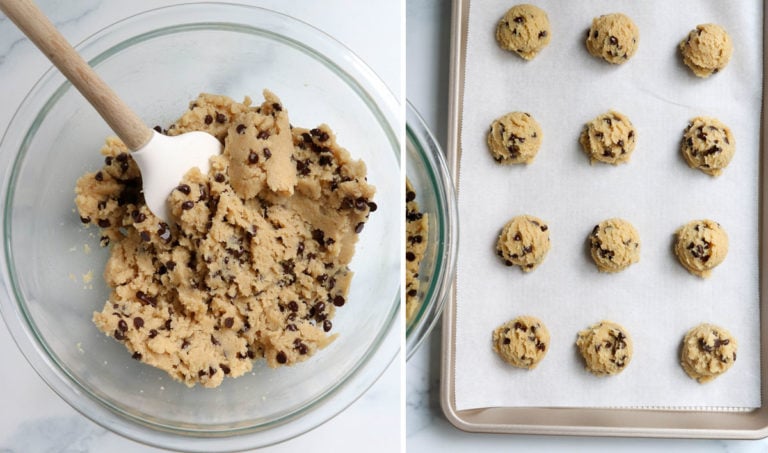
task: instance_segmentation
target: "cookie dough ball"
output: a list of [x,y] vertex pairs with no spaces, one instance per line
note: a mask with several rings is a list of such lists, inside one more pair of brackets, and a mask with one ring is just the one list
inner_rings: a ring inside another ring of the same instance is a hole
[[735,363],[737,356],[737,341],[727,330],[711,324],[703,323],[689,330],[683,340],[681,356],[681,364],[686,373],[692,378],[701,383],[709,382],[727,371]]
[[626,15],[619,13],[613,13],[594,18],[591,26],[587,33],[586,46],[591,55],[602,58],[606,61],[613,64],[619,64],[623,63],[633,56],[637,49],[639,40],[639,30],[633,21]]
[[715,118],[705,117],[697,117],[692,119],[685,130],[681,144],[681,151],[688,165],[712,176],[718,176],[731,161],[735,152],[735,140],[731,131],[727,126]]
[[522,112],[511,112],[497,119],[492,124],[487,139],[489,149],[495,161],[504,164],[528,164],[533,161],[541,145],[542,137],[542,130],[539,124],[530,114]]
[[692,221],[677,230],[674,251],[680,262],[690,273],[703,278],[708,278],[714,268],[724,261],[728,252],[729,242],[727,234],[717,222],[706,219]]
[[522,4],[511,7],[498,23],[496,31],[496,39],[500,47],[506,50],[514,52],[526,60],[530,60],[550,42],[551,32],[549,21],[546,12],[535,6],[527,4]]
[[692,71],[696,76],[705,78],[725,68],[731,57],[733,50],[733,45],[730,37],[724,28],[715,24],[702,24],[692,30],[679,46],[683,61]]
[[611,110],[604,114],[600,115],[585,125],[579,140],[583,150],[590,158],[590,163],[597,161],[615,165],[628,161],[635,148],[637,133],[631,121],[624,115],[618,112]]
[[579,332],[576,345],[584,359],[587,370],[598,376],[613,375],[620,373],[629,365],[633,352],[633,344],[628,332],[620,325],[614,322],[604,320]]
[[498,256],[502,258],[507,266],[517,265],[525,272],[530,272],[543,262],[550,248],[549,226],[542,220],[530,215],[522,215],[513,218],[504,226],[498,238],[496,248]]
[[502,325],[492,332],[493,350],[506,362],[513,366],[520,368],[534,369],[546,354],[550,340],[550,335],[545,325],[537,318],[530,316],[520,316]]
[[599,271],[613,273],[618,272],[639,261],[640,255],[640,241],[638,232],[629,222],[618,218],[611,218],[596,225],[589,236],[591,255]]

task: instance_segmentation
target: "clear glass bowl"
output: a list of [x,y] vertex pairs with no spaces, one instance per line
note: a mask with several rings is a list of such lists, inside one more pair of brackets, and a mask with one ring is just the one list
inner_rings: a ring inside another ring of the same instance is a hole
[[426,250],[419,269],[421,283],[418,296],[421,304],[406,327],[406,357],[410,358],[440,318],[446,299],[450,293],[455,273],[458,235],[458,221],[457,204],[454,186],[441,148],[413,106],[408,102],[406,116],[406,174],[414,188],[420,210],[428,215],[428,237]]
[[377,187],[377,210],[361,235],[351,267],[355,274],[347,303],[332,321],[340,338],[310,360],[289,368],[270,370],[263,361],[256,362],[253,373],[225,381],[219,389],[187,388],[156,369],[133,360],[122,345],[98,331],[91,321],[92,311],[100,309],[109,292],[101,278],[108,251],[98,247],[98,230],[83,228],[74,209],[74,184],[79,175],[99,168],[104,161],[98,152],[110,130],[86,102],[55,70],[49,70],[32,89],[14,115],[0,146],[0,169],[3,241],[0,263],[0,308],[13,337],[30,364],[56,393],[87,417],[110,430],[150,445],[192,451],[250,448],[272,444],[299,435],[339,413],[369,388],[398,354],[402,329],[399,322],[401,250],[394,245],[400,242],[400,106],[381,80],[349,50],[327,35],[298,20],[260,8],[223,4],[188,4],[157,9],[125,19],[93,35],[77,48],[114,90],[150,124],[167,124],[180,115],[198,92],[225,94],[240,100],[245,94],[259,100],[265,87],[280,96],[295,125],[311,127],[325,122],[333,128],[340,144],[367,163],[369,181]]

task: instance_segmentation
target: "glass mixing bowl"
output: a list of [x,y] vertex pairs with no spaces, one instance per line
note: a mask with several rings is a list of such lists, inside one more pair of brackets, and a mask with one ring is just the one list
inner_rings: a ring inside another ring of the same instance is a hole
[[332,321],[339,338],[310,360],[289,368],[271,369],[258,360],[251,374],[225,381],[218,389],[187,388],[162,372],[133,360],[122,345],[98,331],[90,320],[94,310],[100,310],[109,291],[100,277],[109,251],[98,247],[98,231],[82,227],[74,207],[74,185],[79,175],[99,168],[104,160],[98,151],[111,131],[87,103],[56,70],[49,70],[32,89],[16,112],[0,144],[0,170],[3,242],[0,261],[0,305],[5,322],[23,354],[48,385],[74,408],[107,429],[151,445],[190,451],[252,448],[271,444],[296,436],[331,418],[365,392],[398,354],[402,329],[399,322],[401,249],[394,245],[400,242],[400,107],[382,81],[348,49],[327,35],[298,20],[260,8],[223,4],[187,4],[157,9],[125,19],[93,35],[77,48],[106,81],[150,125],[167,125],[187,108],[188,102],[202,92],[224,94],[239,99],[248,94],[258,101],[265,87],[277,93],[289,111],[292,124],[309,127],[327,122],[336,133],[339,143],[367,164],[369,181],[378,188],[375,200],[379,208],[363,231],[350,267],[355,273],[347,303]]
[[458,223],[457,202],[453,183],[445,162],[445,158],[439,145],[413,106],[408,102],[406,116],[406,174],[414,188],[419,209],[428,216],[428,233],[426,250],[419,269],[419,277],[421,281],[418,297],[420,305],[406,327],[406,357],[410,358],[427,336],[439,319],[446,300],[450,293],[455,272],[458,235]]

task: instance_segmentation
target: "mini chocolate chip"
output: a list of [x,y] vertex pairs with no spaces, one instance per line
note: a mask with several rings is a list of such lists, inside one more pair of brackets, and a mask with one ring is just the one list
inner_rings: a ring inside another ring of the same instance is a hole
[[518,16],[514,18],[514,22],[519,24],[524,23],[525,20],[523,16]]
[[546,231],[548,230],[548,226],[546,225],[542,225],[540,228],[542,232]]
[[276,355],[276,361],[281,364],[285,364],[287,362],[287,358],[286,354],[282,351],[279,351]]
[[272,106],[273,109],[278,112],[282,111],[282,106],[278,103],[273,103]]
[[234,320],[232,317],[228,317],[224,319],[224,324],[226,328],[232,328],[234,324]]
[[190,186],[186,184],[182,184],[178,186],[175,189],[182,193],[186,195],[189,195],[191,191]]
[[220,343],[211,333],[210,340],[212,344],[217,346],[221,344]]
[[364,222],[359,222],[355,227],[354,231],[358,234],[362,232],[364,227]]
[[96,181],[103,181],[103,173],[100,171],[96,173],[94,177]]
[[118,329],[123,332],[127,331],[128,327],[127,323],[122,319],[121,318],[118,322]]
[[521,241],[522,239],[522,237],[520,233],[518,233],[520,232],[516,233],[514,237],[513,236],[514,241]]
[[226,179],[224,175],[220,173],[216,173],[214,180],[219,183],[221,183],[225,182]]
[[409,251],[406,254],[406,259],[409,261],[414,261],[416,258],[415,254],[413,252]]
[[119,330],[115,330],[113,333],[114,338],[119,341],[121,341],[125,339],[125,338],[124,334],[120,331]]
[[244,124],[239,124],[236,128],[236,132],[239,134],[243,134],[247,127],[248,126],[242,125]]
[[257,134],[257,138],[260,139],[265,140],[269,138],[270,137],[270,133],[267,131],[261,131]]
[[272,154],[269,148],[264,148],[263,151],[265,158],[265,160],[268,160],[272,155]]
[[618,45],[618,39],[614,36],[610,36],[609,40],[611,45]]
[[139,317],[135,317],[133,320],[134,327],[137,329],[139,329],[144,326],[144,322],[143,318]]
[[120,153],[116,156],[116,160],[119,162],[126,162],[128,159],[128,154],[126,153]]
[[511,344],[511,339],[506,337],[505,337],[503,341],[503,344],[506,345]]
[[81,222],[85,224],[90,223],[91,220],[90,217],[82,217],[81,215],[80,220]]
[[330,157],[326,155],[322,155],[324,156],[321,156],[318,162],[320,166],[330,166],[332,163],[332,161]]
[[598,37],[598,31],[596,30],[594,30],[593,35],[592,35],[594,39],[597,39]]
[[181,206],[182,210],[189,210],[193,208],[194,206],[194,202],[190,201],[184,201]]
[[225,123],[227,119],[226,116],[221,113],[217,112],[215,118],[218,123]]
[[325,332],[329,332],[332,328],[332,323],[331,321],[326,319],[326,320],[323,321],[323,329]]
[[137,351],[132,354],[132,358],[136,360],[141,360],[142,356],[142,354]]
[[204,121],[206,125],[210,125],[213,121],[213,119],[212,115],[208,114],[207,114],[204,119]]
[[151,239],[150,234],[146,231],[141,231],[140,233],[140,237],[143,242],[149,242]]
[[151,329],[149,332],[148,338],[150,338],[151,339],[156,337],[158,333],[159,332],[155,329]]
[[306,345],[302,343],[300,343],[297,348],[299,352],[301,355],[305,355],[308,353],[308,349]]
[[514,326],[513,326],[515,330],[520,330],[526,332],[528,331],[527,327],[523,324],[521,322],[517,321],[518,322],[515,322]]
[[376,203],[371,201],[372,202],[368,202],[369,211],[371,212],[375,212],[376,211],[378,207]]
[[345,300],[343,296],[339,295],[336,295],[333,300],[333,304],[338,307],[340,307],[344,305],[345,304]]
[[230,374],[231,370],[227,365],[223,364],[219,364],[219,366],[225,375],[226,374]]
[[107,228],[110,227],[111,223],[108,219],[99,219],[97,223],[99,227],[103,228]]
[[297,312],[299,308],[298,304],[296,301],[292,301],[288,303],[288,308],[293,312]]
[[295,324],[289,324],[286,326],[286,330],[291,331],[297,331],[298,329]]
[[411,191],[408,191],[406,194],[406,201],[408,202],[413,201],[416,197],[416,196],[415,192]]
[[541,39],[547,36],[547,31],[545,30],[539,31],[538,38]]
[[105,165],[110,166],[112,164],[112,160],[113,160],[111,156],[107,156],[106,158],[105,156]]
[[362,197],[358,197],[354,202],[355,208],[359,210],[363,210],[367,207],[368,207],[367,201]]
[[255,164],[259,162],[259,158],[258,154],[254,151],[250,151],[248,158],[248,162],[251,164]]

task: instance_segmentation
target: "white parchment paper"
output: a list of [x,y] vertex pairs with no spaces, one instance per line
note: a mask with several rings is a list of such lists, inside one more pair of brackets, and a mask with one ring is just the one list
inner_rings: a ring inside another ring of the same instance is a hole
[[[759,126],[762,90],[762,2],[683,1],[667,2],[610,1],[568,2],[555,0],[534,2],[548,12],[552,29],[552,42],[530,63],[500,49],[494,39],[496,23],[510,5],[510,1],[475,0],[470,7],[459,187],[461,229],[458,268],[456,346],[456,409],[511,406],[717,408],[760,407],[760,359],[758,265]],[[738,360],[727,373],[704,386],[689,378],[679,365],[679,347],[685,331],[703,321],[729,328],[739,341]],[[679,153],[679,142],[689,119],[699,115],[716,116],[733,130],[738,148],[732,162],[720,177],[712,178],[687,166]],[[706,281],[691,275],[680,266],[671,250],[675,229],[699,217],[718,220],[730,236],[730,251],[724,263]],[[587,372],[574,345],[578,331],[604,318],[626,326],[634,342],[634,356],[628,368],[617,376],[598,378]],[[526,212],[549,222],[552,248],[543,264],[529,275],[503,265],[493,252],[497,235],[507,219]],[[514,110],[529,112],[542,124],[544,142],[534,163],[528,166],[498,166],[489,155],[485,140],[490,123],[497,117]],[[637,147],[628,165],[591,165],[577,142],[584,123],[611,108],[628,115],[638,131]],[[522,313],[537,316],[548,326],[553,340],[545,358],[534,371],[518,370],[502,362],[491,349],[491,333],[498,325]],[[589,255],[585,239],[595,224],[612,216],[628,219],[641,235],[641,261],[619,274],[599,274]],[[681,62],[676,45],[698,24],[713,22],[726,27],[736,47],[728,68],[707,79],[696,78]],[[628,14],[640,28],[639,51],[625,65],[615,66],[590,56],[584,46],[585,33],[594,16],[615,12]]]

